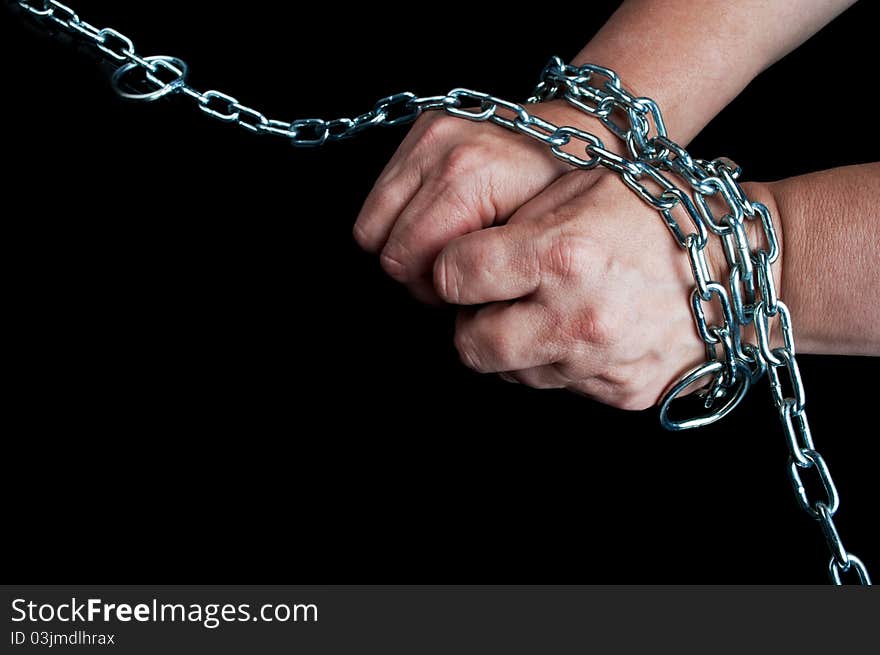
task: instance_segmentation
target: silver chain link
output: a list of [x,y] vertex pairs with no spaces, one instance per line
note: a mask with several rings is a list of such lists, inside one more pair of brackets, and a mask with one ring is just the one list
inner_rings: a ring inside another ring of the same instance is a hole
[[[693,159],[686,150],[668,138],[660,109],[652,99],[629,94],[614,71],[597,65],[571,66],[555,56],[545,68],[527,105],[559,97],[597,119],[626,144],[630,158],[608,150],[599,136],[575,127],[556,125],[529,112],[526,106],[477,91],[457,87],[444,95],[421,97],[407,91],[379,99],[371,110],[353,118],[275,120],[219,90],[199,91],[187,83],[188,67],[182,59],[169,56],[139,56],[131,38],[109,27],[98,28],[80,19],[71,8],[55,0],[17,0],[17,5],[46,24],[82,38],[120,65],[112,76],[112,86],[123,97],[147,102],[171,95],[188,96],[205,115],[251,132],[285,137],[295,147],[313,147],[348,138],[373,127],[389,127],[411,122],[427,110],[440,110],[466,120],[492,123],[545,143],[555,157],[579,169],[608,168],[660,215],[680,247],[686,252],[695,281],[690,302],[698,332],[707,350],[708,361],[683,375],[666,393],[659,408],[662,427],[674,431],[707,425],[727,415],[744,396],[749,387],[768,373],[772,397],[789,447],[789,474],[800,507],[819,523],[831,553],[829,572],[834,584],[843,584],[843,574],[853,572],[862,585],[872,584],[864,563],[844,547],[833,519],[839,507],[839,495],[823,456],[815,449],[806,412],[806,396],[796,358],[791,316],[787,306],[778,298],[771,267],[781,253],[768,207],[748,199],[738,180],[742,169],[728,159]],[[706,413],[685,419],[670,419],[670,405],[684,390],[701,381],[705,383],[700,393]],[[711,279],[705,251],[711,234],[720,238],[730,273],[726,282]],[[811,502],[801,476],[810,471],[816,475],[825,495]],[[767,245],[766,249],[750,246],[745,221],[756,222]],[[716,302],[721,322],[709,325],[704,307]],[[771,348],[772,322],[778,322],[783,346]],[[741,331],[753,324],[758,343],[747,343]],[[721,200],[724,210],[718,215],[709,207],[711,199]],[[668,173],[684,181],[684,188],[675,184]]]

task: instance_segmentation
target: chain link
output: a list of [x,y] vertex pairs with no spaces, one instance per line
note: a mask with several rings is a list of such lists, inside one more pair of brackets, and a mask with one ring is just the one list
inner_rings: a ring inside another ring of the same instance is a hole
[[[114,89],[125,98],[149,102],[172,94],[192,99],[201,112],[218,121],[233,124],[254,134],[281,136],[297,147],[313,147],[344,140],[373,127],[390,127],[412,122],[426,110],[440,110],[459,118],[477,122],[489,122],[547,144],[553,156],[579,169],[603,167],[615,172],[638,197],[659,212],[679,246],[687,253],[695,283],[690,299],[697,331],[705,345],[709,361],[684,374],[665,394],[659,412],[662,426],[672,431],[704,426],[727,415],[765,371],[789,448],[789,475],[800,507],[819,523],[831,553],[829,572],[834,583],[842,584],[842,574],[853,571],[863,585],[871,582],[864,563],[844,547],[833,519],[841,501],[825,460],[815,448],[805,410],[806,397],[795,353],[791,313],[778,297],[771,266],[779,258],[779,245],[768,207],[748,199],[738,180],[742,169],[728,159],[698,160],[668,137],[660,109],[652,99],[629,94],[614,71],[592,64],[573,67],[555,56],[543,70],[540,80],[525,106],[482,92],[457,87],[444,95],[423,97],[407,92],[380,98],[370,110],[353,118],[276,120],[216,89],[200,91],[187,83],[188,67],[182,59],[163,55],[140,57],[131,38],[111,28],[97,28],[80,19],[71,8],[54,0],[17,0],[20,7],[39,20],[84,39],[120,65],[111,78]],[[630,158],[607,149],[599,136],[572,126],[556,125],[530,112],[528,106],[558,97],[597,119],[626,144]],[[699,394],[708,413],[683,419],[671,419],[670,406],[680,394],[699,382],[705,382]],[[705,252],[711,234],[720,238],[729,270],[728,285],[712,279]],[[817,477],[825,493],[822,499],[811,502],[801,475],[809,471]],[[753,248],[749,241],[745,221],[756,221],[768,248]],[[717,301],[720,323],[710,325],[703,306]],[[783,346],[771,347],[772,321],[778,319]],[[753,323],[757,344],[744,341],[742,328]],[[671,173],[687,184],[683,190],[665,174]],[[723,205],[723,212],[714,213],[709,204],[714,200]],[[791,393],[784,391],[782,381],[787,380]],[[688,219],[682,222],[673,211]]]

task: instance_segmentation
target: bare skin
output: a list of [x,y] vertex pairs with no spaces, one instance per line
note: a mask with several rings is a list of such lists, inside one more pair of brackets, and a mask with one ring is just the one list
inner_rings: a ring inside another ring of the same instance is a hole
[[[705,357],[685,298],[694,284],[685,258],[653,211],[607,171],[573,171],[548,155],[542,145],[521,136],[441,115],[418,120],[376,183],[354,226],[355,237],[364,248],[380,254],[384,269],[421,299],[462,305],[455,342],[467,366],[537,387],[565,387],[621,408],[642,409],[653,405],[671,380]],[[758,73],[808,37],[852,2],[837,0],[803,0],[799,3],[729,2],[718,0],[704,3],[714,17],[707,26],[688,0],[629,0],[573,62],[591,61],[615,68],[633,91],[659,100],[673,138],[685,144]],[[880,293],[875,261],[880,249],[872,223],[880,205],[880,171],[875,164],[836,170],[770,184],[747,184],[749,196],[768,205],[777,222],[784,254],[773,268],[777,283],[799,329],[798,345],[803,351],[880,354],[880,304],[862,302]],[[617,140],[602,133],[597,123],[563,103],[547,103],[538,110],[555,123],[579,126],[600,134],[609,146]],[[736,43],[743,57],[709,57],[696,76],[688,65],[707,41]],[[677,34],[674,57],[656,58],[653,43],[670,32]],[[825,315],[830,305],[846,318],[828,325],[809,317]],[[709,255],[715,275],[724,269],[717,242]],[[828,262],[845,262],[845,268],[827,276]]]
[[785,253],[782,276],[782,296],[789,306],[797,326],[796,346],[803,352],[822,354],[880,355],[880,221],[880,162],[832,169],[791,178],[767,185],[784,224],[785,236]]

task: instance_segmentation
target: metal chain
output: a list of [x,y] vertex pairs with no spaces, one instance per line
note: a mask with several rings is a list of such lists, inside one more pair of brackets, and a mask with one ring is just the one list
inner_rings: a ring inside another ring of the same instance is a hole
[[[844,573],[854,573],[861,584],[872,584],[865,564],[844,547],[833,519],[839,507],[839,495],[823,456],[814,447],[805,407],[806,397],[796,357],[790,310],[777,295],[771,266],[779,258],[779,245],[768,208],[749,200],[738,181],[742,169],[728,159],[693,159],[686,150],[668,138],[660,109],[652,99],[633,95],[624,89],[615,71],[596,65],[571,66],[555,56],[545,68],[528,104],[560,98],[597,119],[626,144],[630,158],[607,149],[599,136],[575,127],[555,124],[530,113],[526,106],[477,91],[457,87],[444,95],[423,97],[407,92],[381,98],[369,111],[353,118],[275,120],[219,90],[199,91],[187,83],[188,66],[176,56],[139,56],[131,38],[109,27],[98,28],[80,19],[71,8],[55,0],[17,0],[19,6],[43,22],[89,41],[106,56],[120,64],[112,77],[112,86],[122,97],[149,102],[172,94],[191,97],[201,111],[218,121],[234,124],[250,132],[285,137],[293,146],[312,147],[348,138],[373,127],[389,127],[411,122],[427,110],[439,110],[469,121],[490,122],[547,144],[552,155],[579,169],[607,168],[660,214],[679,246],[686,252],[695,281],[690,302],[698,332],[706,348],[708,361],[683,375],[665,394],[660,407],[660,423],[668,430],[682,430],[707,425],[725,416],[739,403],[750,386],[767,372],[772,396],[790,451],[788,472],[800,507],[819,523],[831,553],[829,572],[833,583],[842,585]],[[698,381],[705,382],[701,395],[706,413],[686,419],[670,419],[670,406],[681,393]],[[712,280],[705,253],[710,235],[720,237],[729,271],[726,281]],[[824,498],[811,502],[801,475],[812,470],[824,490]],[[767,248],[753,248],[747,237],[746,221],[757,222]],[[721,320],[709,325],[704,308],[716,302]],[[771,334],[774,321],[779,325],[783,346],[771,348]],[[753,324],[758,343],[748,343],[741,332]],[[720,200],[725,210],[716,214],[710,207],[710,199]],[[684,189],[668,177],[670,173],[685,182]]]

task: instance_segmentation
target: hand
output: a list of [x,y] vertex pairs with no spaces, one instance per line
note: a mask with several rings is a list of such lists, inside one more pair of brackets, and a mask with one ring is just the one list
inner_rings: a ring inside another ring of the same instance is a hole
[[[445,301],[461,305],[488,305],[460,310],[455,340],[463,362],[476,371],[501,373],[503,378],[540,388],[567,388],[619,408],[641,410],[656,404],[669,383],[706,357],[690,308],[689,295],[694,283],[686,255],[668,231],[660,215],[636,196],[611,172],[592,176],[572,170],[516,212],[506,224],[465,235],[449,242],[435,262],[434,273],[436,289]],[[717,280],[723,258],[719,239],[712,238],[707,253],[711,275]],[[757,185],[747,185],[752,198]]]
[[[354,235],[359,244],[368,251],[381,253],[381,265],[392,277],[406,284],[415,296],[426,301],[437,301],[431,278],[432,266],[437,255],[447,243],[456,237],[505,221],[513,212],[571,168],[551,156],[546,145],[492,124],[473,122],[431,111],[418,120],[377,181],[366,201],[354,226]],[[562,100],[529,107],[531,112],[558,125],[585,125],[594,131],[597,124]],[[586,174],[592,180],[596,171]]]

